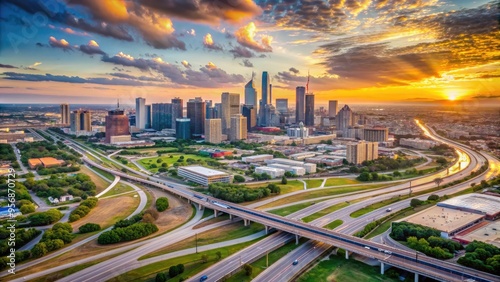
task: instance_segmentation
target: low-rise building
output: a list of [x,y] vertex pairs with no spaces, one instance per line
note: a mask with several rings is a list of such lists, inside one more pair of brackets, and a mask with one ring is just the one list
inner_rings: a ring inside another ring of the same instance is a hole
[[231,176],[227,173],[207,168],[200,166],[187,166],[183,167],[178,167],[178,175],[185,178],[190,181],[206,186],[207,186],[211,183],[219,182],[230,183],[231,181]]
[[62,160],[58,160],[52,157],[45,157],[43,158],[36,158],[28,159],[28,164],[30,168],[31,169],[35,169],[40,166],[47,168],[60,166],[64,164],[64,161]]
[[303,160],[307,158],[316,156],[319,153],[313,152],[301,152],[303,153],[298,153],[290,155],[289,157],[294,160]]
[[300,176],[305,175],[306,171],[305,172],[305,168],[296,166],[292,166],[281,164],[268,164],[268,167],[277,168],[279,168],[285,170],[285,172],[290,172],[294,174],[295,175]]
[[260,154],[262,155],[258,155],[252,156],[242,157],[242,161],[248,163],[252,163],[263,162],[266,160],[268,160],[273,159],[273,155],[267,154]]
[[271,178],[276,178],[281,177],[285,174],[285,170],[280,168],[268,167],[263,166],[261,167],[256,167],[255,170],[256,173],[261,174],[265,173],[271,176]]
[[400,146],[406,146],[422,150],[427,150],[437,145],[437,143],[433,141],[429,140],[424,140],[417,138],[413,139],[409,138],[401,138],[399,142]]
[[305,169],[306,173],[315,173],[316,171],[316,164],[310,163],[306,163],[299,161],[292,160],[280,158],[277,158],[273,159],[264,161],[269,165],[270,164],[282,164],[290,166],[302,167]]

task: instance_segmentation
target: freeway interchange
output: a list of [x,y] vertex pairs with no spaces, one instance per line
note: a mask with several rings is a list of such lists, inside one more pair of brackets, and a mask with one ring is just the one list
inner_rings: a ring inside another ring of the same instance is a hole
[[[416,257],[415,253],[386,245],[358,238],[350,235],[364,225],[368,218],[378,218],[386,215],[385,208],[378,210],[354,220],[346,217],[360,205],[354,205],[325,216],[307,224],[295,219],[273,215],[266,212],[216,199],[192,191],[186,186],[156,178],[121,165],[138,176],[133,176],[126,173],[105,167],[87,157],[86,153],[99,158],[83,146],[69,139],[65,139],[71,146],[84,154],[83,160],[90,166],[94,166],[127,180],[162,189],[183,197],[199,205],[251,221],[257,222],[280,231],[257,243],[220,263],[193,277],[188,281],[194,281],[202,275],[207,275],[210,281],[215,281],[240,268],[242,263],[250,262],[296,237],[306,237],[317,242],[302,245],[301,252],[292,254],[302,256],[295,270],[299,271],[307,265],[305,258],[313,259],[332,246],[378,260],[382,263],[400,268],[442,281],[461,281],[468,278],[477,281],[499,281],[499,277],[461,266],[424,256]],[[437,136],[434,132],[417,122],[428,136],[456,148],[460,157],[450,176],[440,175],[446,182],[451,182],[478,169],[485,162],[490,162],[490,169],[472,180],[488,179],[497,174],[500,167],[497,160],[489,156],[484,156],[458,143]],[[154,250],[156,238],[149,243],[141,245],[134,250],[89,267],[63,278],[59,281],[97,281],[123,273],[119,268]],[[411,188],[413,192],[422,191],[433,187],[433,175],[414,180]],[[401,189],[408,189],[410,184],[404,183],[391,188],[393,192],[384,191],[383,195],[371,199],[372,203],[391,197],[396,193],[401,193]],[[346,224],[333,231],[319,227],[340,217],[346,219]],[[467,188],[471,180],[436,193],[452,193]],[[275,281],[277,275],[281,277],[283,273],[274,271],[274,275],[258,277],[255,281]],[[337,201],[346,201],[345,197],[320,203],[312,207],[317,210],[320,205],[330,205]],[[301,218],[314,212],[306,209],[297,212],[292,218]],[[395,210],[408,206],[409,199],[390,206]],[[234,259],[238,254],[240,261]],[[364,206],[371,203],[362,202]],[[359,195],[353,195],[349,197],[359,197]],[[419,198],[427,198],[424,194]],[[268,270],[262,274],[273,272]],[[379,194],[381,191],[371,191]]]

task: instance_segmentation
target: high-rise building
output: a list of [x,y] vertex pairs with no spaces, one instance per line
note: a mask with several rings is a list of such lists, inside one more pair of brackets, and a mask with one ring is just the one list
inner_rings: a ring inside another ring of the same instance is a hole
[[215,103],[214,110],[214,118],[222,118],[222,103]]
[[247,118],[239,114],[231,116],[231,122],[229,138],[230,141],[241,140],[246,139],[247,137]]
[[147,105],[145,106],[146,112],[146,128],[151,128],[152,126],[152,109],[151,105]]
[[346,153],[346,158],[349,163],[360,164],[365,161],[373,160],[378,158],[378,142],[365,142],[363,141],[358,143],[353,143],[347,144]]
[[218,144],[222,142],[222,126],[221,119],[205,119],[205,141],[209,143]]
[[332,118],[336,117],[338,110],[337,111],[338,105],[338,101],[336,100],[330,100],[329,103],[329,110],[328,108],[329,114],[327,115],[331,118]]
[[206,118],[206,110],[205,103],[200,96],[194,99],[190,99],[187,103],[187,118],[191,119],[190,128],[192,136],[201,137],[204,133],[204,122]]
[[70,117],[69,104],[62,104],[60,105],[61,119],[61,124],[70,124]]
[[221,96],[222,111],[221,115],[222,125],[222,130],[223,134],[228,134],[231,124],[231,116],[240,114],[240,94],[224,92]]
[[301,123],[299,123],[299,127],[291,127],[287,129],[287,135],[292,138],[307,138],[309,132],[307,127],[304,127],[304,125],[301,121]]
[[136,98],[136,127],[140,129],[144,129],[146,128],[147,118],[146,107],[145,102],[145,98],[139,97],[140,98]]
[[70,127],[71,131],[77,133],[83,131],[89,132],[92,131],[91,124],[91,112],[87,110],[74,110],[70,115]]
[[216,118],[215,115],[215,107],[213,105],[212,100],[206,100],[205,103],[205,107],[206,119],[211,119]]
[[247,118],[247,129],[250,130],[257,126],[257,114],[256,107],[251,105],[244,105],[242,108],[242,115]]
[[262,105],[264,105],[269,104],[268,95],[269,87],[268,72],[266,71],[265,70],[262,74]]
[[374,142],[387,142],[388,140],[388,128],[381,127],[377,127],[375,128],[369,128],[371,129],[365,128],[364,131],[364,140]]
[[305,87],[301,86],[297,87],[296,88],[296,124],[298,124],[301,122],[305,122]]
[[131,140],[129,121],[128,117],[125,115],[123,110],[120,110],[118,106],[115,110],[108,111],[108,115],[105,118],[106,133],[105,136],[105,142],[111,144],[119,142],[125,142]]
[[190,126],[191,120],[188,118],[180,118],[176,119],[176,138],[179,139],[187,140],[191,139],[191,135]]
[[288,113],[288,99],[284,98],[280,98],[276,99],[276,109],[279,113],[284,114]]
[[257,110],[257,103],[258,105],[257,98],[257,92],[252,76],[252,78],[245,86],[245,105],[251,105],[255,107]]
[[338,131],[343,131],[348,128],[348,127],[353,125],[353,113],[347,104],[337,113],[336,122],[336,127]]
[[314,126],[314,94],[310,93],[308,93],[307,95],[306,93],[305,104],[305,125],[308,126]]
[[172,123],[172,105],[174,104],[168,103],[156,103],[152,104],[152,128],[156,130],[160,131],[164,129],[169,129],[173,128]]
[[172,127],[173,129],[176,128],[176,120],[179,118],[183,118],[183,99],[179,98],[180,97],[176,97],[172,99],[171,98],[172,108]]

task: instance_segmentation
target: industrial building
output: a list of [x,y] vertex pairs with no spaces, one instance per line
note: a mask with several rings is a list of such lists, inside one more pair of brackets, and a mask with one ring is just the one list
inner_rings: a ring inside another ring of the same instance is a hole
[[178,175],[185,178],[190,181],[206,186],[207,186],[211,183],[219,182],[230,183],[231,181],[231,176],[227,173],[207,168],[200,166],[187,166],[183,167],[178,167]]
[[289,157],[294,160],[303,160],[307,158],[316,156],[319,153],[313,152],[300,152],[302,153],[298,153],[290,155]]
[[444,201],[437,204],[437,206],[441,207],[457,209],[458,210],[471,212],[479,214],[485,215],[486,219],[493,220],[500,218],[500,198],[494,196],[482,194],[468,194],[455,197]]
[[242,161],[248,163],[252,163],[263,162],[266,160],[268,160],[273,159],[273,155],[267,154],[260,154],[262,155],[258,155],[252,156],[242,157]]
[[422,150],[427,150],[437,145],[437,143],[433,141],[429,140],[424,140],[417,138],[413,139],[409,138],[401,138],[399,142],[400,146],[406,146]]
[[316,171],[316,164],[309,163],[305,163],[300,161],[296,161],[287,159],[280,158],[276,158],[276,159],[265,160],[266,164],[282,164],[290,166],[302,167],[305,169],[306,173],[315,173]]
[[268,167],[263,166],[261,167],[256,167],[255,170],[256,173],[261,174],[265,173],[271,176],[271,178],[276,178],[281,177],[285,174],[285,170],[280,168]]
[[302,167],[285,165],[283,164],[268,164],[268,167],[275,168],[277,168],[285,170],[285,172],[289,172],[295,174],[293,175],[301,176],[305,175],[306,172],[304,168]]

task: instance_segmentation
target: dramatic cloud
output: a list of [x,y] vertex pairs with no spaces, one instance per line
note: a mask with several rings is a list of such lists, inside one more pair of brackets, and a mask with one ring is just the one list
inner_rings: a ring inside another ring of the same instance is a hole
[[69,43],[69,42],[64,39],[57,40],[55,37],[51,36],[49,39],[49,45],[52,47],[56,48],[60,48],[66,51],[68,50],[72,50],[72,48]]
[[189,69],[190,68],[193,66],[188,62],[185,60],[184,59],[181,63],[184,67]]
[[149,61],[151,60],[141,59],[136,59],[129,55],[128,55],[121,52],[116,55],[112,57],[107,56],[109,55],[104,55],[101,60],[104,62],[114,63],[114,64],[126,66],[133,67],[137,68],[143,71],[149,70],[150,66]]
[[27,74],[11,72],[5,72],[1,74],[6,77],[3,79],[26,81],[49,81],[71,83],[82,84],[86,83],[108,85],[114,85],[137,86],[162,86],[155,83],[143,82],[135,80],[118,78],[84,78],[77,76],[56,75],[48,74],[40,75],[42,74]]
[[255,56],[255,54],[246,48],[239,46],[237,46],[231,50],[230,51],[233,55],[234,58],[250,58]]
[[235,32],[235,36],[238,43],[255,51],[260,52],[272,52],[271,42],[273,38],[267,35],[260,36],[260,43],[255,40],[257,29],[254,23],[255,22],[251,22],[247,25],[242,27]]
[[218,69],[217,68],[217,67],[214,63],[210,62],[204,67],[210,70]]
[[116,77],[128,79],[143,81],[163,82],[166,80],[163,78],[154,77],[144,76],[135,76],[123,73],[109,73],[109,75]]
[[251,68],[255,66],[247,59],[244,59],[242,60],[243,66]]
[[204,38],[203,43],[204,47],[213,50],[221,51],[223,50],[222,46],[219,45],[214,42],[211,34],[209,33],[207,33]]
[[185,20],[209,23],[214,24],[218,24],[222,21],[237,22],[257,16],[262,12],[262,9],[251,0],[213,0],[209,1],[205,0],[165,0],[161,1],[153,0],[138,0],[138,3],[151,8],[158,12],[158,13]]
[[293,67],[292,67],[288,70],[291,72],[295,74],[298,74],[299,72],[299,70]]
[[0,62],[0,68],[18,68],[12,65],[2,64]]
[[91,39],[87,45],[80,45],[79,50],[84,53],[90,55],[98,54],[102,55],[106,55],[106,53],[100,49],[100,48],[97,42]]

